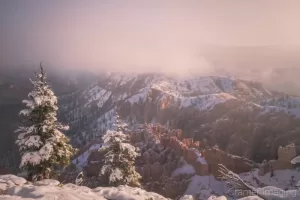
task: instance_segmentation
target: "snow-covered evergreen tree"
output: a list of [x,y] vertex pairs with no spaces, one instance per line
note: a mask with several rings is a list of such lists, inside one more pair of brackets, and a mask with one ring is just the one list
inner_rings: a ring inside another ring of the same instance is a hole
[[46,81],[46,75],[41,64],[39,73],[36,73],[36,81],[29,80],[33,83],[33,91],[28,94],[29,99],[23,101],[27,108],[21,111],[20,114],[26,116],[22,126],[15,131],[19,133],[16,143],[19,147],[21,158],[20,168],[28,172],[29,178],[38,179],[48,178],[55,171],[53,170],[60,167],[67,166],[70,162],[70,158],[73,154],[74,150],[71,145],[68,144],[69,140],[60,130],[65,130],[69,128],[63,125],[57,121],[57,98]]
[[128,142],[129,138],[128,136],[122,132],[122,126],[119,122],[118,116],[115,124],[117,130],[115,131],[108,130],[104,136],[102,137],[103,141],[103,146],[99,149],[104,155],[104,162],[100,172],[100,176],[104,176],[108,178],[108,184],[112,186],[125,185],[134,186],[138,186],[140,185],[139,181],[141,177],[139,173],[135,169],[135,160],[138,155],[136,151],[137,149]]

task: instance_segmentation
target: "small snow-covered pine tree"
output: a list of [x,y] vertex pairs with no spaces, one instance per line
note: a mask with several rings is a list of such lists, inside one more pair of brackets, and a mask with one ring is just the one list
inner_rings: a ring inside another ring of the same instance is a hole
[[134,186],[141,186],[139,181],[141,177],[139,173],[135,169],[135,160],[138,155],[136,151],[137,149],[128,142],[129,138],[128,135],[124,134],[121,129],[122,129],[119,123],[119,119],[117,116],[116,125],[117,130],[115,131],[108,130],[102,138],[103,140],[103,146],[98,150],[104,154],[104,162],[102,167],[100,171],[100,176],[106,176],[108,179],[108,184],[111,186],[125,185]]
[[70,162],[70,158],[73,154],[75,150],[68,144],[69,140],[60,130],[67,130],[68,128],[57,121],[57,98],[46,81],[46,75],[41,64],[39,73],[36,73],[36,81],[31,81],[33,85],[33,91],[28,94],[29,99],[23,101],[27,108],[21,111],[20,114],[26,116],[22,126],[15,131],[19,133],[16,143],[19,147],[21,158],[20,168],[28,172],[29,178],[37,180],[50,177],[54,170],[60,167],[67,166]]

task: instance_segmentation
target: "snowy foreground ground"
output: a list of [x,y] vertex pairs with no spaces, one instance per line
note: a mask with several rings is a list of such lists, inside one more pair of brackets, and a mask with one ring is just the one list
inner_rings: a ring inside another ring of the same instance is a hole
[[5,195],[0,196],[0,200],[17,200],[21,199],[28,200],[36,199],[43,200],[107,200],[105,199],[114,200],[122,200],[120,199],[129,200],[164,200],[167,199],[155,193],[147,192],[139,188],[133,188],[125,186],[120,186],[116,188],[112,187],[100,187],[93,189],[87,187],[74,185],[75,184],[68,184],[61,186],[59,182],[55,180],[46,180],[35,182],[34,184],[26,183],[25,179],[12,175],[5,175],[0,177],[0,190],[6,190]]
[[[0,178],[0,192],[4,195],[0,195],[0,200],[44,200],[168,200],[162,196],[155,193],[145,191],[139,188],[134,188],[125,186],[113,187],[100,187],[93,189],[88,188],[83,186],[79,186],[72,184],[60,185],[59,181],[53,180],[46,180],[35,182],[34,184],[30,183],[27,183],[25,179],[12,175],[2,175]],[[254,197],[248,197],[241,200],[261,200],[260,198]],[[192,196],[185,196],[180,199],[183,200],[193,200]],[[219,197],[217,198],[211,198],[208,200],[226,200],[226,197]]]

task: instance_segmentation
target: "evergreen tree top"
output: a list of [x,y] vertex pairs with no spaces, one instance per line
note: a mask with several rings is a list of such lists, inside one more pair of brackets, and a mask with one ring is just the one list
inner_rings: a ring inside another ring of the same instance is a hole
[[34,85],[36,85],[38,83],[41,87],[41,85],[45,85],[47,84],[46,79],[47,79],[46,74],[46,73],[42,64],[43,63],[40,63],[40,67],[39,72],[35,72],[35,74],[36,80],[34,81],[33,82],[30,78],[31,83]]
[[120,118],[118,111],[119,111],[119,109],[118,107],[115,111],[115,124],[114,122],[115,130],[118,131],[123,131],[123,129]]
[[42,65],[42,63],[40,63],[40,74],[37,74],[37,76],[40,80],[41,82],[46,83],[46,74]]

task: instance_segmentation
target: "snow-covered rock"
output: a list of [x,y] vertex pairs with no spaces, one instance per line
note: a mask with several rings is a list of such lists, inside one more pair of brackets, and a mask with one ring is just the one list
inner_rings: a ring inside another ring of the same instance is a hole
[[210,200],[226,200],[228,199],[224,196],[219,196],[221,197],[214,197],[207,199]]
[[37,186],[56,186],[60,184],[60,182],[56,180],[50,179],[45,179],[43,180],[34,182],[34,185]]
[[9,175],[0,175],[0,180],[12,183],[15,185],[21,186],[27,182],[25,179],[11,174],[7,174]]
[[194,200],[192,195],[184,195],[184,196],[179,199],[181,200]]
[[292,164],[299,164],[300,162],[300,156],[296,156],[298,157],[293,158],[291,161]]
[[245,197],[238,200],[264,200],[262,198],[255,196],[247,196],[249,197]]
[[99,187],[94,189],[90,189],[86,187],[82,186],[77,186],[72,184],[68,184],[62,187],[40,186],[31,185],[17,186],[8,189],[8,195],[4,196],[0,196],[0,200],[10,200],[21,199],[28,200],[30,199],[48,200],[104,200],[108,199],[112,200],[146,200],[150,199],[157,200],[167,200],[167,199],[157,194],[145,191],[139,188],[133,188],[125,186],[120,186],[116,188],[110,187],[105,188]]
[[193,168],[194,167],[188,164],[184,164],[184,165],[179,168],[178,168],[174,171],[172,175],[174,176],[182,174],[195,174],[195,169]]
[[214,176],[202,176],[194,175],[191,179],[191,181],[188,186],[185,192],[186,195],[191,195],[195,197],[198,196],[202,199],[209,199],[212,195],[213,194],[218,194],[218,197],[226,192],[225,182],[216,180]]

